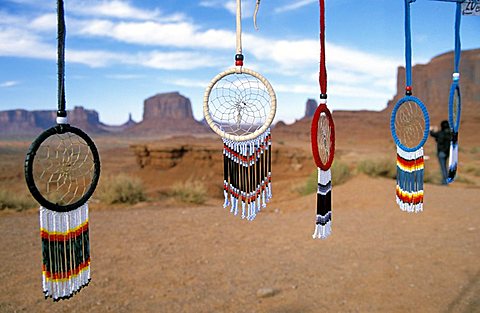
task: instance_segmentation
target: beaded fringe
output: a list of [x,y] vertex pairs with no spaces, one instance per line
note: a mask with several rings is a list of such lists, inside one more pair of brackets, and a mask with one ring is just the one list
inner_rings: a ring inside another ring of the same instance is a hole
[[41,231],[43,263],[42,268],[42,286],[46,298],[50,297],[57,301],[57,300],[69,298],[90,282],[90,260],[89,237],[88,214],[88,205],[85,204],[74,210],[67,212],[58,212],[49,210],[40,206],[40,225]]
[[253,220],[262,207],[263,209],[272,197],[271,176],[271,139],[270,128],[267,131],[255,139],[242,142],[223,139],[224,145],[223,151],[224,159],[224,208],[230,207],[230,212],[235,215],[238,215],[241,209],[241,219]]
[[458,162],[458,142],[454,142],[452,140],[450,146],[449,167],[447,179],[447,183],[452,183],[454,180],[456,175]]
[[318,167],[318,177],[317,200],[317,205],[316,226],[312,238],[326,239],[331,233],[331,193],[332,189],[331,176],[331,170],[324,171]]
[[396,201],[402,211],[417,213],[423,211],[423,206],[424,190],[423,186],[424,182],[424,157],[423,147],[413,152],[407,152],[403,150],[397,145],[397,174],[396,197]]

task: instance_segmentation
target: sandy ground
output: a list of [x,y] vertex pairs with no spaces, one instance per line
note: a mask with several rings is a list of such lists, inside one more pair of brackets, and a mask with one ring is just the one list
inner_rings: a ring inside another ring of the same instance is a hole
[[[56,303],[43,299],[41,287],[41,251],[38,226],[38,214],[34,211],[19,213],[8,211],[0,212],[0,312],[270,312],[480,312],[480,197],[478,188],[457,188],[426,185],[425,211],[420,214],[408,214],[400,211],[394,202],[394,180],[375,179],[360,175],[334,189],[333,234],[328,240],[312,240],[315,196],[311,195],[284,203],[274,199],[268,209],[260,214],[254,222],[246,222],[226,212],[216,200],[205,206],[176,208],[154,203],[129,208],[91,211],[92,283],[72,299]],[[275,296],[260,299],[256,293],[259,288],[274,288]]]

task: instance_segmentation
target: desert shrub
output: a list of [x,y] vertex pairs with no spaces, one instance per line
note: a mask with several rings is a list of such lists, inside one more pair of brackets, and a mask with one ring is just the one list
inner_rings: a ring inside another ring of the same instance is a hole
[[366,159],[359,162],[357,166],[357,171],[372,177],[379,177],[396,178],[396,163],[390,159],[378,159],[376,160]]
[[29,209],[35,207],[36,203],[32,197],[28,194],[20,194],[13,192],[5,190],[0,190],[0,210],[7,209],[13,209],[19,211]]
[[196,181],[186,181],[188,182],[177,183],[172,186],[171,191],[171,195],[181,201],[181,202],[193,204],[202,204],[206,202],[207,196],[207,191],[203,183]]
[[[340,161],[334,161],[331,168],[332,178],[332,184],[335,186],[341,185],[350,179],[352,175],[351,171],[348,165]],[[306,195],[317,192],[318,180],[318,171],[314,171],[308,176],[306,181],[304,185],[297,189],[297,192],[302,195]]]
[[460,177],[458,174],[458,172],[455,178],[455,182],[463,183],[469,185],[475,185],[475,182],[470,179],[460,175]]
[[146,199],[143,183],[140,179],[123,174],[121,174],[116,176],[107,178],[105,181],[102,181],[102,186],[98,192],[98,196],[102,202],[110,204],[117,204],[122,203],[133,204],[147,200]]
[[340,161],[334,161],[332,165],[332,183],[336,186],[340,185],[344,183],[350,179],[352,175],[352,172],[347,164]]
[[476,167],[476,166],[472,164],[469,164],[465,166],[464,169],[465,172],[471,174],[475,176],[480,177],[480,167]]
[[480,153],[480,146],[474,146],[476,147],[472,147],[470,151],[470,153],[475,154]]
[[435,170],[429,169],[432,167],[426,166],[424,172],[424,183],[439,184],[443,183],[442,182],[442,174],[440,173],[440,169],[436,168]]

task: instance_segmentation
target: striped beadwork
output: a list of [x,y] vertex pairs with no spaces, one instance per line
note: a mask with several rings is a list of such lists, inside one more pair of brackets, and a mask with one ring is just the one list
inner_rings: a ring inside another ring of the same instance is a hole
[[58,212],[47,209],[43,207],[40,208],[40,230],[42,242],[42,255],[43,259],[42,270],[42,284],[45,297],[50,297],[56,300],[68,298],[72,296],[82,288],[88,284],[90,280],[90,260],[89,237],[88,208],[88,204],[85,204],[77,209],[67,212]]
[[252,140],[239,142],[223,138],[224,146],[223,150],[224,160],[224,208],[230,207],[230,212],[237,216],[241,209],[241,215],[242,219],[253,220],[261,209],[266,206],[272,196],[271,181],[271,138],[270,131],[268,128],[267,132]]
[[315,240],[315,238],[325,239],[330,235],[331,231],[331,192],[332,188],[331,177],[331,171],[329,168],[326,172],[318,167],[318,177],[317,200],[317,208],[316,223],[315,230],[312,236]]
[[402,210],[408,212],[415,212],[415,213],[423,211],[423,205],[424,191],[423,187],[424,171],[424,156],[423,147],[413,152],[406,152],[397,146],[397,174],[396,197],[396,201]]

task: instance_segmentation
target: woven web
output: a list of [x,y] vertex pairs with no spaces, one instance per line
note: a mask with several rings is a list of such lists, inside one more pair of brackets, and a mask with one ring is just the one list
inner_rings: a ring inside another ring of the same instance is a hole
[[330,121],[327,115],[323,111],[320,115],[318,122],[318,126],[317,139],[319,155],[322,162],[325,165],[328,161],[330,156],[331,140],[331,128]]
[[265,123],[271,110],[271,101],[269,93],[265,85],[258,79],[251,75],[243,73],[244,74],[230,74],[225,76],[214,85],[211,90],[208,103],[209,113],[212,118],[214,123],[222,130],[231,135],[244,136],[253,133],[262,127]]
[[455,128],[455,130],[458,130],[458,125],[456,125],[459,112],[459,107],[460,103],[459,98],[460,100],[459,90],[460,89],[456,88],[454,93],[453,100],[453,124],[455,125],[450,125],[451,128]]
[[407,101],[402,104],[399,108],[396,114],[395,119],[395,131],[399,140],[405,147],[412,148],[417,146],[421,141],[424,135],[426,125],[423,112],[416,102]]
[[49,137],[41,144],[37,151],[33,164],[33,172],[35,184],[42,196],[50,202],[62,205],[66,205],[74,203],[81,199],[88,190],[92,182],[94,173],[94,161],[92,153],[87,143],[80,136],[68,132],[63,134],[56,134]]

